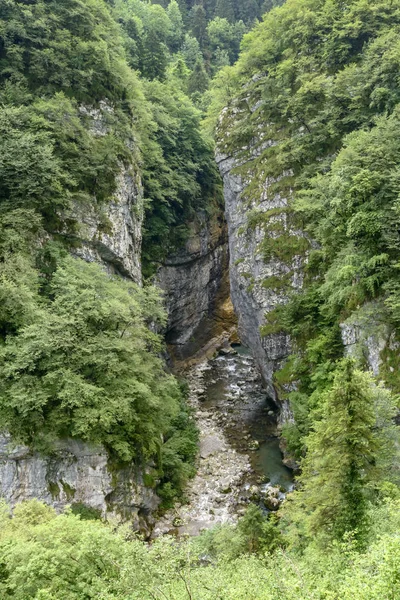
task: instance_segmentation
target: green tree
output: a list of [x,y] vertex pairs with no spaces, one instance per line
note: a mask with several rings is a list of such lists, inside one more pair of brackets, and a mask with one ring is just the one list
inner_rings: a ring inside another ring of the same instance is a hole
[[189,78],[188,85],[188,93],[191,95],[195,94],[196,92],[201,94],[207,90],[209,83],[209,79],[207,74],[205,70],[203,61],[198,60],[195,65],[193,70]]
[[261,5],[261,14],[267,13],[271,11],[274,8],[283,4],[282,0],[264,0]]
[[7,335],[12,335],[25,325],[34,322],[38,307],[40,283],[39,273],[35,267],[35,261],[40,247],[38,237],[44,234],[41,217],[33,210],[14,209],[0,214],[0,334],[3,340]]
[[232,24],[225,18],[216,17],[215,19],[210,22],[207,27],[208,43],[211,50],[216,57],[218,50],[227,52],[231,65],[238,57],[239,53],[240,43],[246,29],[244,23],[241,21]]
[[282,541],[279,530],[272,520],[268,520],[259,507],[252,503],[248,508],[245,514],[240,520],[237,527],[239,534],[243,537],[245,548],[248,553],[266,552],[271,552],[277,548]]
[[221,201],[221,191],[211,145],[200,128],[201,114],[177,85],[175,80],[171,79],[165,83],[153,82],[146,85],[146,96],[152,107],[156,125],[155,138],[156,143],[146,148],[143,178],[145,196],[147,200],[146,217],[143,244],[143,262],[145,275],[150,275],[168,253],[183,244],[188,232],[186,223],[193,218],[197,210]]
[[175,0],[171,0],[168,6],[167,10],[167,14],[170,20],[171,24],[171,31],[168,42],[169,47],[172,52],[176,52],[180,49],[183,42],[184,36],[184,28],[182,16],[179,6],[178,2]]
[[237,18],[242,20],[245,24],[253,24],[256,19],[260,16],[260,8],[258,4],[257,0],[245,0],[247,1],[242,3],[240,2],[238,3],[237,12]]
[[186,33],[185,36],[182,48],[182,55],[184,59],[187,66],[192,70],[198,60],[202,60],[203,58],[199,42],[196,38]]
[[195,4],[191,10],[189,14],[190,32],[192,36],[196,38],[201,48],[204,48],[206,40],[207,21],[206,14],[205,10],[201,4]]
[[235,22],[235,12],[234,7],[233,0],[216,0],[215,16],[228,20],[228,22],[233,23]]
[[109,278],[97,265],[89,265],[78,259],[66,258],[53,276],[50,287],[51,303],[38,308],[34,321],[21,328],[17,336],[8,338],[1,352],[0,422],[2,430],[8,430],[15,440],[43,450],[49,450],[54,439],[67,436],[104,444],[110,452],[123,461],[129,461],[134,456],[152,456],[159,450],[161,433],[166,433],[178,411],[180,393],[175,380],[163,372],[162,362],[157,357],[160,347],[160,339],[148,329],[146,322],[164,318],[156,292],[150,289],[140,289],[135,285]]
[[386,456],[395,450],[387,446],[387,430],[396,411],[394,399],[383,387],[375,387],[371,376],[355,369],[352,359],[344,359],[338,366],[332,386],[322,395],[317,410],[320,418],[315,417],[313,429],[306,439],[307,453],[301,464],[302,472],[299,481],[300,489],[294,493],[284,512],[298,524],[299,530],[309,536],[320,535],[340,539],[347,532],[352,532],[363,541],[367,524],[367,496],[372,484],[377,484],[385,475],[379,467],[382,451]]

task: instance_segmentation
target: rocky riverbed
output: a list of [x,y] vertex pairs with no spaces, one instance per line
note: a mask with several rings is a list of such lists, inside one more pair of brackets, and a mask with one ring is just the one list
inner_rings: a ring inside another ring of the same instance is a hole
[[235,523],[240,515],[244,513],[249,502],[256,502],[267,510],[277,510],[285,494],[292,484],[291,472],[283,465],[276,433],[276,421],[273,406],[268,404],[258,371],[251,356],[241,347],[234,349],[229,346],[221,350],[220,355],[210,360],[205,360],[191,368],[186,375],[189,386],[189,400],[193,408],[200,434],[200,448],[197,474],[189,484],[186,493],[185,503],[178,504],[158,521],[153,533],[154,537],[167,533],[196,535],[202,530],[212,527],[219,523]]

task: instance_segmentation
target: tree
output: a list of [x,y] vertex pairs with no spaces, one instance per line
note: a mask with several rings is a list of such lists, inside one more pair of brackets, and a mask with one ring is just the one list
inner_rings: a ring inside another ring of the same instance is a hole
[[187,66],[191,69],[193,69],[197,61],[204,59],[201,50],[200,45],[197,39],[189,34],[185,34],[185,36],[182,48],[182,55],[185,62]]
[[297,523],[301,531],[310,536],[321,534],[331,538],[341,539],[346,532],[352,532],[361,540],[366,530],[367,495],[368,485],[378,483],[384,475],[380,470],[380,453],[384,450],[385,455],[393,450],[387,443],[387,430],[395,413],[395,402],[389,391],[375,386],[370,375],[357,370],[352,359],[346,358],[338,366],[332,386],[321,397],[318,409],[320,420],[315,420],[313,430],[306,439],[307,453],[301,464],[302,473],[298,480],[300,488],[282,511]]
[[162,362],[156,355],[160,350],[160,340],[147,326],[147,322],[164,318],[155,290],[139,288],[134,284],[112,279],[96,265],[68,257],[64,259],[53,276],[50,287],[51,302],[37,307],[34,320],[21,328],[16,336],[9,336],[5,345],[1,350],[0,428],[10,432],[14,440],[45,451],[51,450],[53,439],[67,436],[103,444],[115,456],[124,462],[136,457],[154,456],[160,448],[160,435],[166,433],[179,410],[180,390],[175,380],[164,373]]
[[217,17],[208,24],[207,29],[208,45],[216,58],[218,52],[224,51],[229,54],[229,59],[231,64],[238,58],[240,42],[246,30],[244,23],[241,21],[232,24],[225,18]]
[[264,0],[264,1],[261,6],[261,14],[263,14],[269,12],[274,8],[281,5],[284,2],[281,0]]
[[238,19],[242,19],[244,23],[249,24],[253,24],[255,20],[259,17],[260,13],[260,9],[257,0],[246,0],[246,2],[238,2]]
[[178,32],[173,32],[173,26],[165,10],[159,4],[147,5],[147,10],[143,13],[142,20],[144,28],[143,43],[143,55],[140,67],[141,72],[144,77],[150,79],[158,79],[163,80],[165,77],[165,73],[169,58],[168,41],[171,40],[171,36]]
[[[176,84],[176,79],[172,77],[167,82],[161,83],[156,81],[145,84],[146,95],[154,111],[154,120],[157,126],[154,138],[158,145],[146,148],[143,175],[145,197],[149,199],[146,209],[146,218],[143,241],[143,268],[146,275],[150,275],[168,253],[182,245],[188,233],[186,224],[200,207],[205,207],[210,200],[220,200],[221,194],[216,173],[212,150],[200,127],[201,114],[182,90],[182,83]],[[186,80],[186,68],[184,64],[181,73]]]
[[183,59],[179,57],[181,55],[178,55],[178,58],[174,63],[170,64],[168,75],[168,80],[172,80],[183,90],[187,90],[187,82],[191,72]]
[[202,5],[196,3],[191,10],[189,15],[190,31],[193,36],[197,39],[199,43],[201,48],[204,48],[206,39],[206,35],[207,23],[206,13]]
[[265,552],[271,552],[276,549],[283,540],[277,527],[273,520],[268,520],[259,507],[252,503],[248,508],[245,514],[240,520],[237,527],[239,533],[243,538],[246,551],[250,553]]
[[188,85],[188,93],[191,95],[197,92],[202,93],[206,91],[208,87],[209,83],[209,79],[207,74],[205,70],[203,61],[197,60],[192,73],[189,78]]
[[207,19],[209,21],[213,19],[215,15],[215,10],[216,0],[203,0],[203,5],[206,11]]
[[178,4],[176,0],[171,0],[168,6],[167,10],[167,14],[170,20],[171,24],[171,32],[168,41],[168,45],[171,51],[172,52],[176,52],[180,49],[183,42],[184,36],[184,26],[181,12]]
[[227,19],[231,23],[235,23],[235,12],[234,7],[233,0],[216,0],[215,16],[218,17]]

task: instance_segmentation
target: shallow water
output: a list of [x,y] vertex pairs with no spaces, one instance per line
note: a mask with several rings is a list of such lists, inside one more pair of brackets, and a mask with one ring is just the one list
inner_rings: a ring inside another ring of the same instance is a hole
[[178,503],[158,521],[153,532],[154,537],[168,533],[178,535],[198,535],[201,531],[223,523],[234,523],[245,513],[250,502],[257,502],[263,511],[276,510],[285,496],[284,491],[292,487],[292,472],[283,465],[276,425],[276,408],[268,400],[253,359],[244,347],[238,347],[234,353],[228,350],[211,360],[206,360],[193,366],[187,373],[189,403],[193,408],[200,435],[200,448],[196,476],[188,483],[182,503]]
[[234,347],[235,354],[221,355],[209,362],[209,369],[205,378],[205,391],[202,404],[205,408],[218,411],[220,422],[230,443],[238,452],[249,454],[252,467],[254,471],[250,483],[261,481],[264,476],[274,485],[282,486],[286,490],[291,489],[293,484],[293,473],[283,463],[277,435],[276,416],[276,407],[268,400],[253,359],[246,348],[242,346]]

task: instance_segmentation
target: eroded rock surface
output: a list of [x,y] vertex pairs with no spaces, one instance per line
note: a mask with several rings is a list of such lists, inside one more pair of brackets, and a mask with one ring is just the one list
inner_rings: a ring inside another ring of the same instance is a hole
[[74,440],[59,441],[53,454],[47,457],[38,454],[23,446],[11,446],[9,437],[1,436],[0,441],[0,495],[13,507],[18,502],[35,498],[53,506],[58,512],[70,504],[83,504],[87,507],[97,510],[104,517],[111,516],[130,520],[134,528],[149,532],[154,521],[152,515],[160,503],[153,490],[144,486],[142,473],[132,468],[115,471],[109,467],[106,451],[101,447],[93,446]]
[[[273,382],[274,373],[281,368],[291,349],[289,336],[283,333],[270,333],[262,336],[260,330],[265,323],[265,317],[280,305],[286,302],[287,296],[280,285],[266,285],[267,281],[287,279],[291,287],[298,288],[302,285],[301,262],[295,256],[291,266],[274,258],[265,261],[261,246],[266,231],[259,226],[248,228],[248,214],[257,212],[261,214],[274,209],[279,209],[285,206],[287,202],[280,194],[270,193],[270,183],[267,179],[259,198],[253,201],[246,200],[243,196],[246,184],[242,177],[233,171],[238,164],[234,157],[218,152],[217,160],[224,183],[225,208],[229,234],[230,270],[230,284],[232,301],[238,318],[240,338],[251,350],[263,377],[268,394],[281,407],[281,421],[291,420],[290,409],[286,403],[280,399]],[[275,219],[284,219],[282,215]]]
[[221,334],[234,326],[236,319],[230,303],[228,243],[226,224],[221,214],[208,217],[204,214],[199,214],[197,219],[192,223],[189,238],[184,248],[168,258],[158,274],[158,285],[165,291],[165,303],[168,314],[168,321],[165,337],[173,358],[178,361],[192,357],[209,343],[214,338],[218,338]]
[[141,283],[141,255],[143,208],[143,196],[140,175],[131,168],[121,167],[121,171],[116,180],[117,186],[113,201],[106,206],[95,209],[94,205],[88,206],[77,206],[74,211],[74,217],[80,224],[79,236],[74,240],[78,245],[74,251],[76,255],[89,262],[97,262],[104,265],[110,273],[117,274],[131,279],[137,283]]
[[[142,227],[144,215],[143,193],[140,173],[136,165],[121,164],[119,173],[116,178],[115,192],[111,201],[105,205],[98,204],[95,197],[89,202],[81,202],[73,207],[71,217],[79,223],[79,233],[73,237],[74,247],[73,253],[89,262],[97,262],[104,265],[109,272],[129,278],[140,284],[142,280],[141,269],[141,259]],[[99,137],[106,135],[108,128],[108,118],[113,112],[112,107],[103,101],[98,108],[81,106],[80,111],[83,118],[87,119],[92,133]],[[126,140],[127,147],[133,147],[133,140]]]

